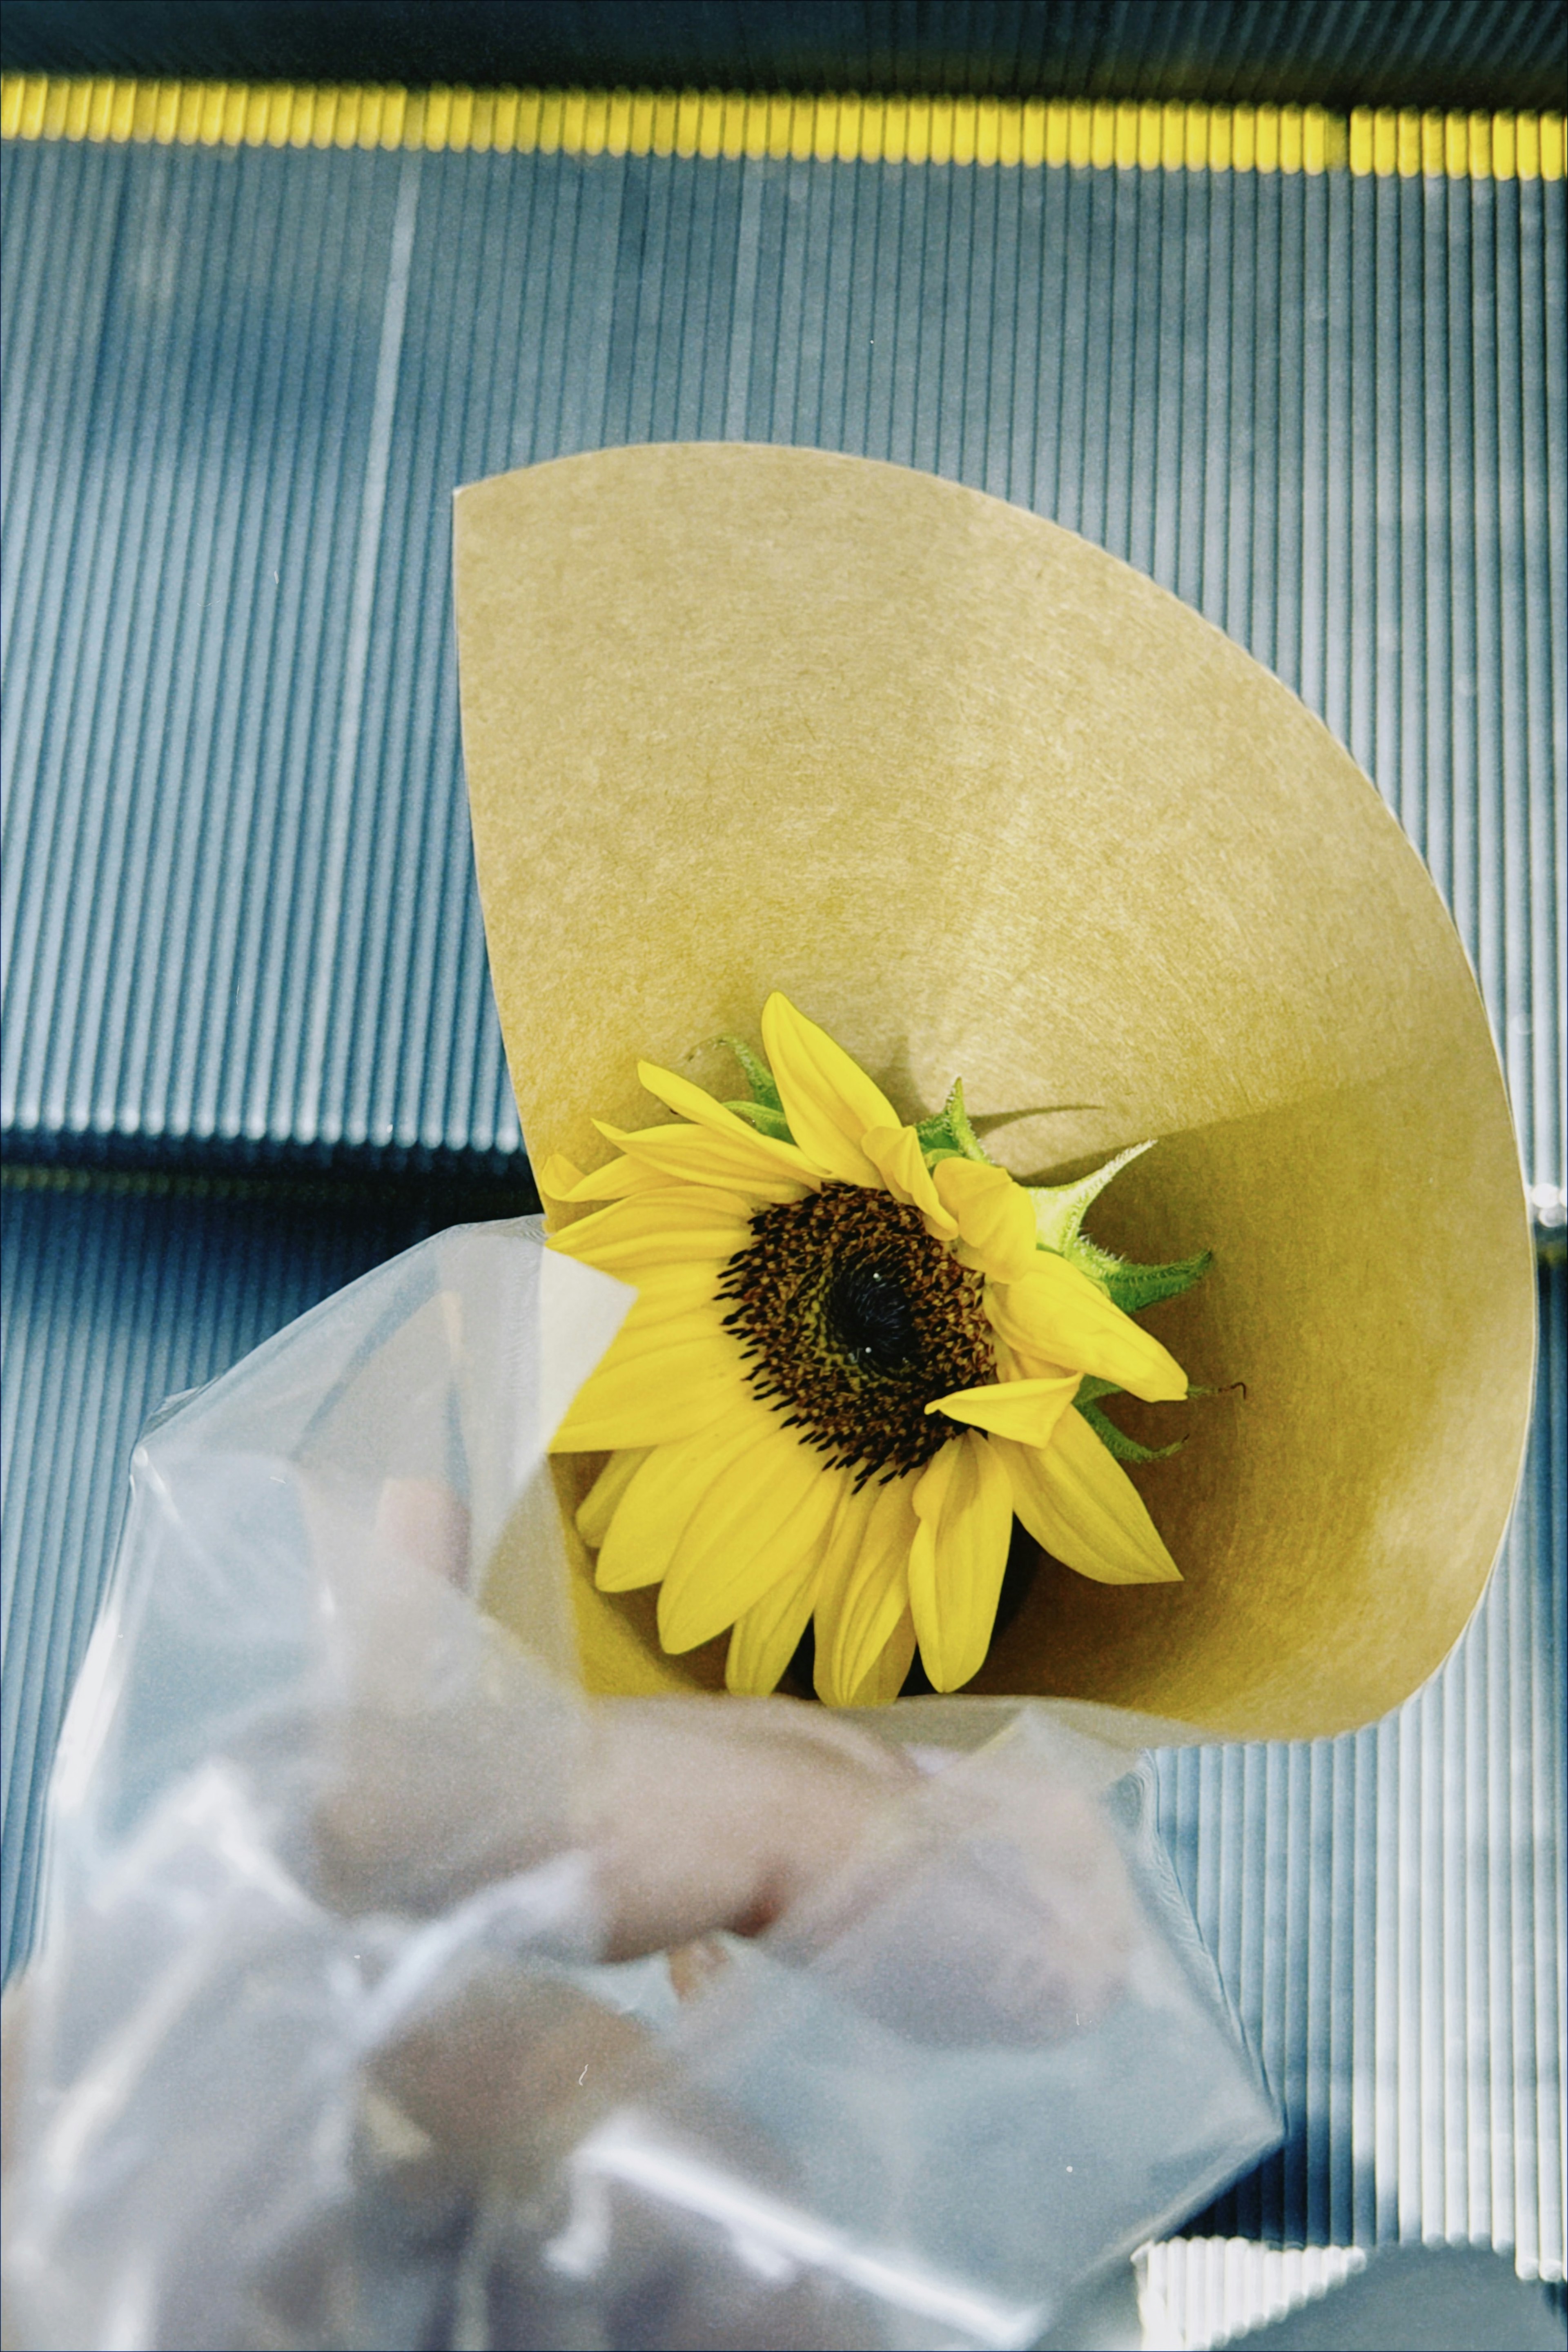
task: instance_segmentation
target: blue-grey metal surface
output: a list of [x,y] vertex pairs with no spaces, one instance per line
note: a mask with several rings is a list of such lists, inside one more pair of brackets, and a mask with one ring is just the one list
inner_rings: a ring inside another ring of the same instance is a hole
[[6,148],[5,1125],[18,1139],[118,1134],[180,1147],[211,1138],[481,1149],[518,1144],[487,982],[461,793],[448,588],[447,493],[460,479],[605,442],[709,436],[808,442],[931,467],[1051,514],[1150,572],[1237,636],[1320,710],[1394,805],[1455,909],[1500,1036],[1533,1184],[1561,1188],[1564,505],[1563,182],[457,153],[282,152],[20,141]]
[[[457,480],[601,442],[697,436],[805,441],[923,465],[1058,517],[1164,581],[1296,685],[1375,777],[1448,895],[1487,992],[1535,1184],[1561,1189],[1563,620],[1563,184],[461,154],[225,152],[45,142],[5,151],[5,1116],[10,1154],[108,1138],[196,1159],[216,1139],[517,1150],[469,869],[450,648],[446,499]],[[1400,1715],[1351,1740],[1163,1759],[1164,1816],[1201,1919],[1288,2103],[1288,2149],[1210,2222],[1282,2238],[1481,2237],[1561,2274],[1563,1788],[1563,1272],[1553,1271],[1531,1483],[1500,1577],[1454,1660]],[[257,1199],[8,1191],[5,1559],[7,1960],[25,1947],[39,1797],[64,1694],[98,1601],[134,1428],[166,1391],[195,1383],[417,1230],[404,1210],[261,1213]]]
[[1261,6],[1248,0],[443,0],[440,7],[413,8],[401,0],[8,0],[0,52],[8,69],[266,79],[531,82],[889,90],[1511,107],[1561,103],[1562,41],[1553,12],[1537,0],[1349,0]]

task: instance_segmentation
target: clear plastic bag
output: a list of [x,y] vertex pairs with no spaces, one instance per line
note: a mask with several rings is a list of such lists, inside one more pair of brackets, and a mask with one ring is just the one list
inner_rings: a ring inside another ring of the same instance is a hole
[[[31,2347],[1026,2346],[1077,2281],[1189,2210],[1277,2138],[1277,2124],[1151,1828],[1147,1779],[1043,1705],[977,1711],[915,1702],[881,1720],[884,1737],[940,1742],[955,1721],[997,1733],[972,1754],[927,1753],[874,1847],[676,2003],[662,1960],[608,1967],[594,1875],[570,1829],[595,1716],[576,1687],[567,1569],[543,1452],[561,1410],[616,1328],[630,1295],[544,1249],[528,1221],[449,1233],[363,1279],[154,1423],[140,1449],[114,1587],[70,1707],[52,1791],[43,1937],[29,1981],[6,2213],[7,2339]],[[476,1605],[500,1559],[526,1650]]]

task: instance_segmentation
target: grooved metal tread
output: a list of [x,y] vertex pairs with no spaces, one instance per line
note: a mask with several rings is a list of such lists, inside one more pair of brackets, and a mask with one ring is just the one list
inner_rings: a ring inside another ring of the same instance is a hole
[[1563,180],[1531,178],[1401,172],[1397,121],[1389,170],[1308,169],[1169,166],[837,162],[806,155],[204,145],[174,109],[169,138],[37,136],[5,143],[5,1126],[16,1148],[120,1137],[181,1151],[233,1142],[517,1151],[520,1143],[486,979],[461,786],[449,606],[447,495],[458,480],[606,441],[713,436],[804,441],[927,467],[1049,513],[1150,572],[1238,637],[1321,712],[1394,806],[1454,908],[1499,1034],[1532,1182],[1549,1210],[1562,1196],[1560,917],[1563,869]]
[[7,65],[45,72],[353,82],[368,75],[421,83],[573,81],[661,87],[737,83],[750,90],[950,93],[1247,101],[1323,99],[1496,107],[1562,102],[1562,42],[1552,13],[1534,0],[1302,0],[1289,7],[1237,0],[639,0],[636,7],[590,0],[444,0],[440,8],[410,8],[405,0],[232,0],[197,9],[164,0],[7,0],[3,52]]
[[[485,971],[458,762],[446,512],[452,486],[503,467],[621,440],[743,436],[862,451],[969,481],[1080,530],[1183,594],[1300,691],[1377,781],[1454,907],[1499,1036],[1542,1230],[1561,1226],[1564,700],[1563,195],[1561,121],[1350,115],[1194,106],[997,108],[906,107],[895,161],[884,107],[581,92],[471,100],[82,84],[0,97],[4,257],[4,1135],[9,1158],[126,1151],[199,1169],[227,1150],[497,1153],[526,1177]],[[1453,1660],[1405,1709],[1351,1740],[1162,1759],[1163,1819],[1201,1922],[1288,2105],[1288,2147],[1199,2225],[1289,2243],[1475,2238],[1513,2247],[1522,2268],[1563,2275],[1561,2064],[1564,1985],[1563,1292],[1558,1264],[1543,1270],[1544,1350],[1532,1465],[1502,1569]],[[134,1432],[147,1412],[425,1228],[419,1209],[384,1189],[337,1209],[280,1191],[7,1184],[4,1550],[6,1968],[27,1947],[39,1802],[64,1694],[97,1607]]]

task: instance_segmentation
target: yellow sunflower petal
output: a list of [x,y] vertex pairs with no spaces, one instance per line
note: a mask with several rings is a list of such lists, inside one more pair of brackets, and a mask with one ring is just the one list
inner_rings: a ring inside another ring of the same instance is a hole
[[988,1648],[1011,1538],[1013,1503],[1011,1484],[991,1442],[975,1433],[946,1445],[920,1476],[913,1498],[918,1525],[909,1557],[910,1601],[925,1670],[937,1692],[957,1689],[978,1671]]
[[807,1563],[819,1561],[845,1474],[826,1467],[820,1454],[799,1444],[774,1421],[767,1439],[730,1463],[716,1479],[679,1539],[659,1594],[658,1622],[661,1645],[673,1654],[684,1653],[725,1630],[762,1599],[781,1578],[793,1579]]
[[1159,1341],[1119,1308],[1079,1270],[1052,1253],[1039,1252],[1029,1274],[986,1296],[987,1313],[1002,1339],[1052,1364],[1107,1380],[1150,1402],[1184,1399],[1188,1383],[1182,1369]]
[[1158,1533],[1137,1490],[1081,1414],[1071,1410],[1064,1415],[1052,1444],[1043,1452],[998,1438],[992,1443],[1008,1475],[1016,1514],[1040,1544],[1063,1563],[1096,1581],[1121,1584],[1180,1580],[1180,1571]]
[[542,1200],[569,1201],[576,1197],[577,1187],[586,1181],[583,1171],[563,1154],[556,1152],[550,1155],[535,1171],[536,1184]]
[[815,1685],[818,1697],[830,1704],[842,1703],[842,1696],[828,1680],[832,1629],[849,1578],[853,1571],[879,1490],[870,1486],[857,1492],[851,1476],[842,1481],[839,1504],[821,1552],[821,1571],[816,1602]]
[[918,1528],[913,1498],[921,1474],[916,1473],[862,1491],[870,1500],[853,1559],[837,1590],[830,1591],[826,1582],[817,1614],[817,1690],[827,1704],[850,1704],[855,1691],[873,1670],[909,1603],[909,1560]]
[[575,1526],[585,1545],[595,1551],[604,1544],[615,1514],[637,1472],[648,1458],[648,1449],[627,1449],[614,1453],[575,1513]]
[[880,1090],[825,1031],[800,1013],[780,992],[769,996],[761,1018],[763,1044],[791,1131],[803,1150],[826,1176],[867,1186],[879,1181],[877,1170],[859,1146],[866,1130],[898,1126],[898,1116]]
[[817,1187],[819,1180],[810,1165],[794,1148],[748,1130],[740,1135],[722,1134],[702,1127],[672,1125],[632,1132],[621,1130],[604,1121],[595,1121],[600,1132],[635,1161],[659,1172],[665,1179],[739,1191],[751,1202],[795,1202]]
[[[732,1336],[724,1329],[722,1319],[724,1302],[709,1297],[693,1306],[679,1306],[668,1314],[662,1312],[664,1285],[654,1285],[636,1300],[592,1379],[610,1368],[636,1364],[646,1367],[671,1346],[682,1348],[700,1342],[710,1348],[716,1360],[738,1368],[741,1360]],[[688,1280],[689,1269],[671,1269],[676,1285]]]
[[861,1139],[861,1149],[875,1168],[888,1192],[896,1200],[916,1206],[925,1219],[927,1229],[937,1238],[949,1242],[958,1234],[957,1221],[941,1202],[914,1130],[907,1127],[868,1129]]
[[773,1432],[773,1418],[748,1393],[682,1441],[658,1446],[644,1454],[641,1468],[626,1488],[605,1532],[595,1568],[595,1581],[605,1591],[628,1591],[658,1581],[667,1570],[678,1542],[718,1476],[728,1465]]
[[739,1194],[673,1182],[640,1196],[611,1203],[552,1236],[552,1249],[635,1283],[640,1276],[663,1266],[700,1262],[721,1264],[747,1244],[752,1209]]
[[819,1581],[820,1567],[814,1559],[795,1577],[782,1576],[766,1594],[736,1620],[726,1658],[726,1686],[732,1694],[763,1696],[773,1693],[795,1651],[809,1622]]
[[1009,1380],[943,1397],[925,1409],[929,1414],[936,1413],[1039,1448],[1047,1445],[1062,1415],[1070,1405],[1080,1383],[1078,1373],[1059,1373],[1048,1377]]
[[617,1342],[627,1352],[658,1327],[666,1326],[716,1306],[721,1310],[728,1303],[715,1298],[720,1270],[709,1264],[691,1267],[666,1267],[640,1278],[637,1295],[617,1335]]
[[638,1277],[637,1297],[616,1337],[624,1345],[654,1325],[695,1312],[716,1303],[716,1288],[721,1270],[714,1264],[702,1262],[693,1265],[665,1265]]
[[578,1391],[551,1444],[550,1452],[610,1451],[663,1444],[688,1436],[747,1392],[739,1353],[714,1310],[705,1309],[633,1330],[629,1316],[600,1365]]
[[899,1696],[912,1663],[916,1643],[912,1612],[907,1608],[866,1679],[856,1689],[847,1704],[858,1707],[890,1705]]
[[649,1298],[669,1298],[680,1284],[691,1284],[693,1307],[702,1298],[714,1298],[732,1251],[693,1251],[693,1257],[677,1256],[674,1248],[660,1252],[652,1262],[633,1244],[615,1252],[608,1265],[600,1265],[597,1250],[585,1263],[632,1285],[637,1292],[637,1304]]
[[799,1168],[804,1181],[815,1181],[815,1171],[795,1147],[762,1135],[754,1126],[691,1082],[648,1062],[638,1062],[638,1077],[646,1089],[682,1117],[718,1134],[737,1137],[745,1141],[762,1140],[771,1142],[775,1150],[786,1153]]
[[559,1152],[547,1159],[535,1177],[542,1196],[562,1202],[613,1201],[669,1185],[670,1178],[623,1157],[587,1175]]
[[963,1262],[1001,1282],[1014,1282],[1029,1271],[1037,1256],[1037,1231],[1033,1205],[1027,1194],[1003,1169],[965,1159],[951,1158],[939,1161],[933,1172],[934,1185],[942,1204],[956,1220],[961,1238],[954,1253]]

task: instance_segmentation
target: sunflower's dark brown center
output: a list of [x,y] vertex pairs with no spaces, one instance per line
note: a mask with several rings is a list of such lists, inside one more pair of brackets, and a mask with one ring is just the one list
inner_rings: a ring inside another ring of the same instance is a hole
[[831,1183],[802,1202],[763,1209],[752,1218],[752,1242],[727,1263],[718,1294],[733,1303],[724,1320],[740,1343],[752,1388],[836,1467],[859,1470],[858,1484],[921,1467],[959,1431],[959,1425],[924,1409],[934,1399],[994,1380],[994,1354],[983,1304],[983,1282],[928,1234],[919,1212],[879,1191]]

